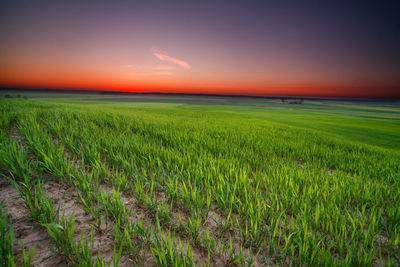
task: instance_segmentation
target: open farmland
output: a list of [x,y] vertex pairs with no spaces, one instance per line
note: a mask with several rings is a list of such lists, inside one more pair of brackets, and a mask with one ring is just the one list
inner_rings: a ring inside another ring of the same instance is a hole
[[209,98],[82,96],[57,97],[41,94],[29,99],[0,99],[0,144],[1,202],[0,239],[1,266],[30,266],[110,266],[154,265],[173,266],[276,265],[399,266],[400,259],[400,106],[395,104],[309,101],[298,105],[269,100]]

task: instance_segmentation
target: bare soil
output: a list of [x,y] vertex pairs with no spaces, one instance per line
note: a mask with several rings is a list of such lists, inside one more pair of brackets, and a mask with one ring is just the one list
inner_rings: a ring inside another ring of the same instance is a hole
[[35,255],[33,259],[32,266],[36,267],[57,266],[57,267],[68,266],[62,257],[55,252],[54,243],[44,228],[36,224],[31,220],[28,212],[25,208],[24,203],[19,197],[19,193],[13,186],[2,183],[0,190],[0,201],[4,201],[4,207],[8,212],[10,218],[14,228],[15,238],[15,256],[17,260],[16,266],[21,266],[22,262],[22,247],[19,241],[23,242],[26,251],[31,250],[36,247]]

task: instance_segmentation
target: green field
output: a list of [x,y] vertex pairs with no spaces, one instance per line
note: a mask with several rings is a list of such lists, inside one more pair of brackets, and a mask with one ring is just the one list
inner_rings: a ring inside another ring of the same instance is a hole
[[[26,99],[0,98],[0,161],[1,187],[0,266],[29,264],[29,251],[34,264],[48,266],[56,262],[76,266],[189,266],[264,265],[349,266],[399,266],[400,260],[400,102],[307,100],[302,104],[283,103],[279,100],[225,97],[129,96],[32,94]],[[24,231],[28,227],[40,234],[48,246],[41,246]],[[16,220],[17,215],[24,219]]]

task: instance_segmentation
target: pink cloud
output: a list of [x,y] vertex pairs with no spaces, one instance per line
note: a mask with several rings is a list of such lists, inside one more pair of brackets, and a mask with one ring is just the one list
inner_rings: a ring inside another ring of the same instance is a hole
[[165,53],[165,52],[152,48],[152,52],[155,57],[156,57],[160,60],[172,63],[186,69],[191,69],[192,67],[188,63],[184,61],[170,56]]

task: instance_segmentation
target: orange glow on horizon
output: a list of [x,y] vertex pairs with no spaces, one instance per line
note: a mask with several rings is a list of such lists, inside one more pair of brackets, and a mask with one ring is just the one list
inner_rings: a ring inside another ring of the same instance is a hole
[[[67,55],[57,55],[57,57],[45,54],[48,59],[35,56],[24,58],[15,56],[11,59],[3,61],[3,65],[7,67],[0,72],[0,86],[7,87],[57,89],[71,89],[137,92],[184,93],[213,94],[240,95],[296,96],[313,97],[347,97],[380,98],[400,98],[400,86],[395,83],[369,82],[353,82],[349,81],[333,82],[333,79],[316,74],[312,76],[303,73],[304,79],[296,70],[288,70],[286,76],[283,71],[274,73],[275,78],[256,74],[249,75],[227,67],[223,71],[213,70],[208,70],[205,66],[193,68],[185,62],[157,51],[157,56],[165,61],[154,59],[149,51],[149,64],[144,59],[140,66],[125,64],[121,64],[121,60],[109,61],[102,59],[92,60],[81,58],[68,59]],[[272,80],[279,81],[287,80],[287,82],[272,82]]]
[[38,78],[33,81],[15,82],[8,82],[0,79],[0,83],[3,87],[14,88],[43,89],[78,90],[92,90],[142,93],[173,93],[206,94],[239,95],[282,96],[317,97],[331,97],[370,98],[400,98],[400,87],[395,85],[387,84],[380,84],[366,85],[358,84],[345,85],[303,84],[286,84],[282,83],[258,85],[250,84],[235,85],[231,84],[221,85],[193,84],[165,84],[154,82],[137,82],[133,84],[128,84],[99,77],[94,83],[87,80],[72,82],[66,79],[41,81]]

